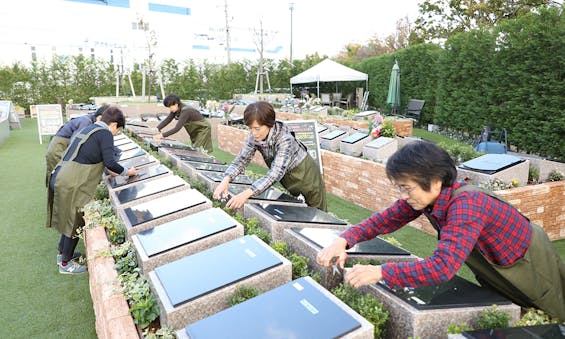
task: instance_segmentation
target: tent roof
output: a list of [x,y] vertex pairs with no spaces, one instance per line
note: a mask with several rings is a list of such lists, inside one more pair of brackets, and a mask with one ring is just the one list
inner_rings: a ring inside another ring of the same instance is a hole
[[359,81],[368,79],[368,75],[338,63],[330,59],[325,59],[309,69],[295,76],[290,79],[291,84],[295,84],[315,82],[326,82],[349,81]]

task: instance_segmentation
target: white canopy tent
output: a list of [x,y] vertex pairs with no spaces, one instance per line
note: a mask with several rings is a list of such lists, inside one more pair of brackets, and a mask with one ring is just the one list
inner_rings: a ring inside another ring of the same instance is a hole
[[366,74],[338,63],[330,59],[324,59],[324,60],[307,70],[295,76],[290,79],[291,87],[291,94],[292,92],[292,86],[295,84],[310,83],[317,82],[317,96],[320,97],[320,88],[319,86],[320,82],[332,82],[355,81],[365,81],[365,88],[367,91],[368,85],[368,75]]

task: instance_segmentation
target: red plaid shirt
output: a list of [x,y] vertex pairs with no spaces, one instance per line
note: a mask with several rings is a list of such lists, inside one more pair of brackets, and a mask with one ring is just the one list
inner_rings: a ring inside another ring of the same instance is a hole
[[[502,266],[508,266],[523,257],[530,244],[532,233],[530,222],[515,208],[482,192],[476,191],[464,191],[451,198],[452,192],[464,184],[456,183],[451,187],[443,187],[430,213],[436,219],[441,231],[437,248],[431,256],[422,260],[411,262],[386,263],[382,265],[383,280],[392,287],[414,287],[441,283],[450,280],[456,273],[474,248],[479,249],[492,263]],[[414,210],[404,199],[395,202],[392,206],[381,212],[374,213],[371,217],[345,231],[341,236],[352,246],[359,242],[372,239],[378,235],[394,232],[422,214],[422,211]]]

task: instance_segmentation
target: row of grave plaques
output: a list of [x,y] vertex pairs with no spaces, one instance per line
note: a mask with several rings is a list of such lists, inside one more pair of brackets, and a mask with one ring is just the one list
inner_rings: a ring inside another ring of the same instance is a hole
[[[270,233],[274,241],[285,241],[293,251],[310,259],[309,267],[322,277],[320,284],[307,277],[291,281],[292,268],[289,261],[255,236],[243,236],[243,226],[221,209],[212,207],[209,199],[190,187],[163,165],[148,166],[146,172],[123,182],[107,179],[111,199],[127,230],[127,236],[134,243],[143,272],[148,276],[153,291],[161,308],[161,324],[175,328],[179,337],[202,338],[223,337],[246,338],[279,337],[312,338],[340,337],[349,338],[372,338],[373,326],[326,290],[343,281],[343,276],[337,276],[328,268],[317,265],[314,259],[319,251],[348,227],[347,223],[325,212],[306,206],[295,198],[274,189],[259,200],[245,205],[243,213],[246,218],[256,217],[261,227]],[[449,298],[435,297],[433,292],[414,289],[407,293],[378,285],[370,286],[367,291],[380,299],[392,314],[388,331],[401,335],[428,337],[429,324],[424,326],[417,314],[434,311],[461,315],[461,310],[478,310],[494,302],[514,312],[513,305],[491,295],[471,293],[472,288],[482,290],[472,283],[453,281],[459,285],[444,285],[435,293]],[[412,261],[419,258],[378,238],[348,250],[350,260]],[[182,164],[194,171],[194,176],[202,178],[201,172],[215,172],[221,177],[221,171],[211,170],[210,165],[224,165],[203,154],[196,154],[194,150],[166,146],[158,149],[178,164]],[[255,287],[266,293],[230,308],[226,301],[240,285]],[[233,195],[247,188],[249,184],[230,185],[230,191]],[[461,296],[468,299],[467,303],[452,302]],[[439,326],[442,335],[446,333],[446,326]],[[432,322],[447,318],[434,316]],[[422,309],[420,302],[430,307]]]

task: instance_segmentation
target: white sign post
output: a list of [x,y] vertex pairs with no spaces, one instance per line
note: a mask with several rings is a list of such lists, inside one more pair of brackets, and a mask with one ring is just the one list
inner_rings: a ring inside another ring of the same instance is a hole
[[61,105],[57,104],[46,104],[44,105],[35,105],[35,109],[37,116],[38,129],[39,137],[40,144],[42,144],[42,135],[55,135],[59,129],[63,125],[63,121],[62,110]]

